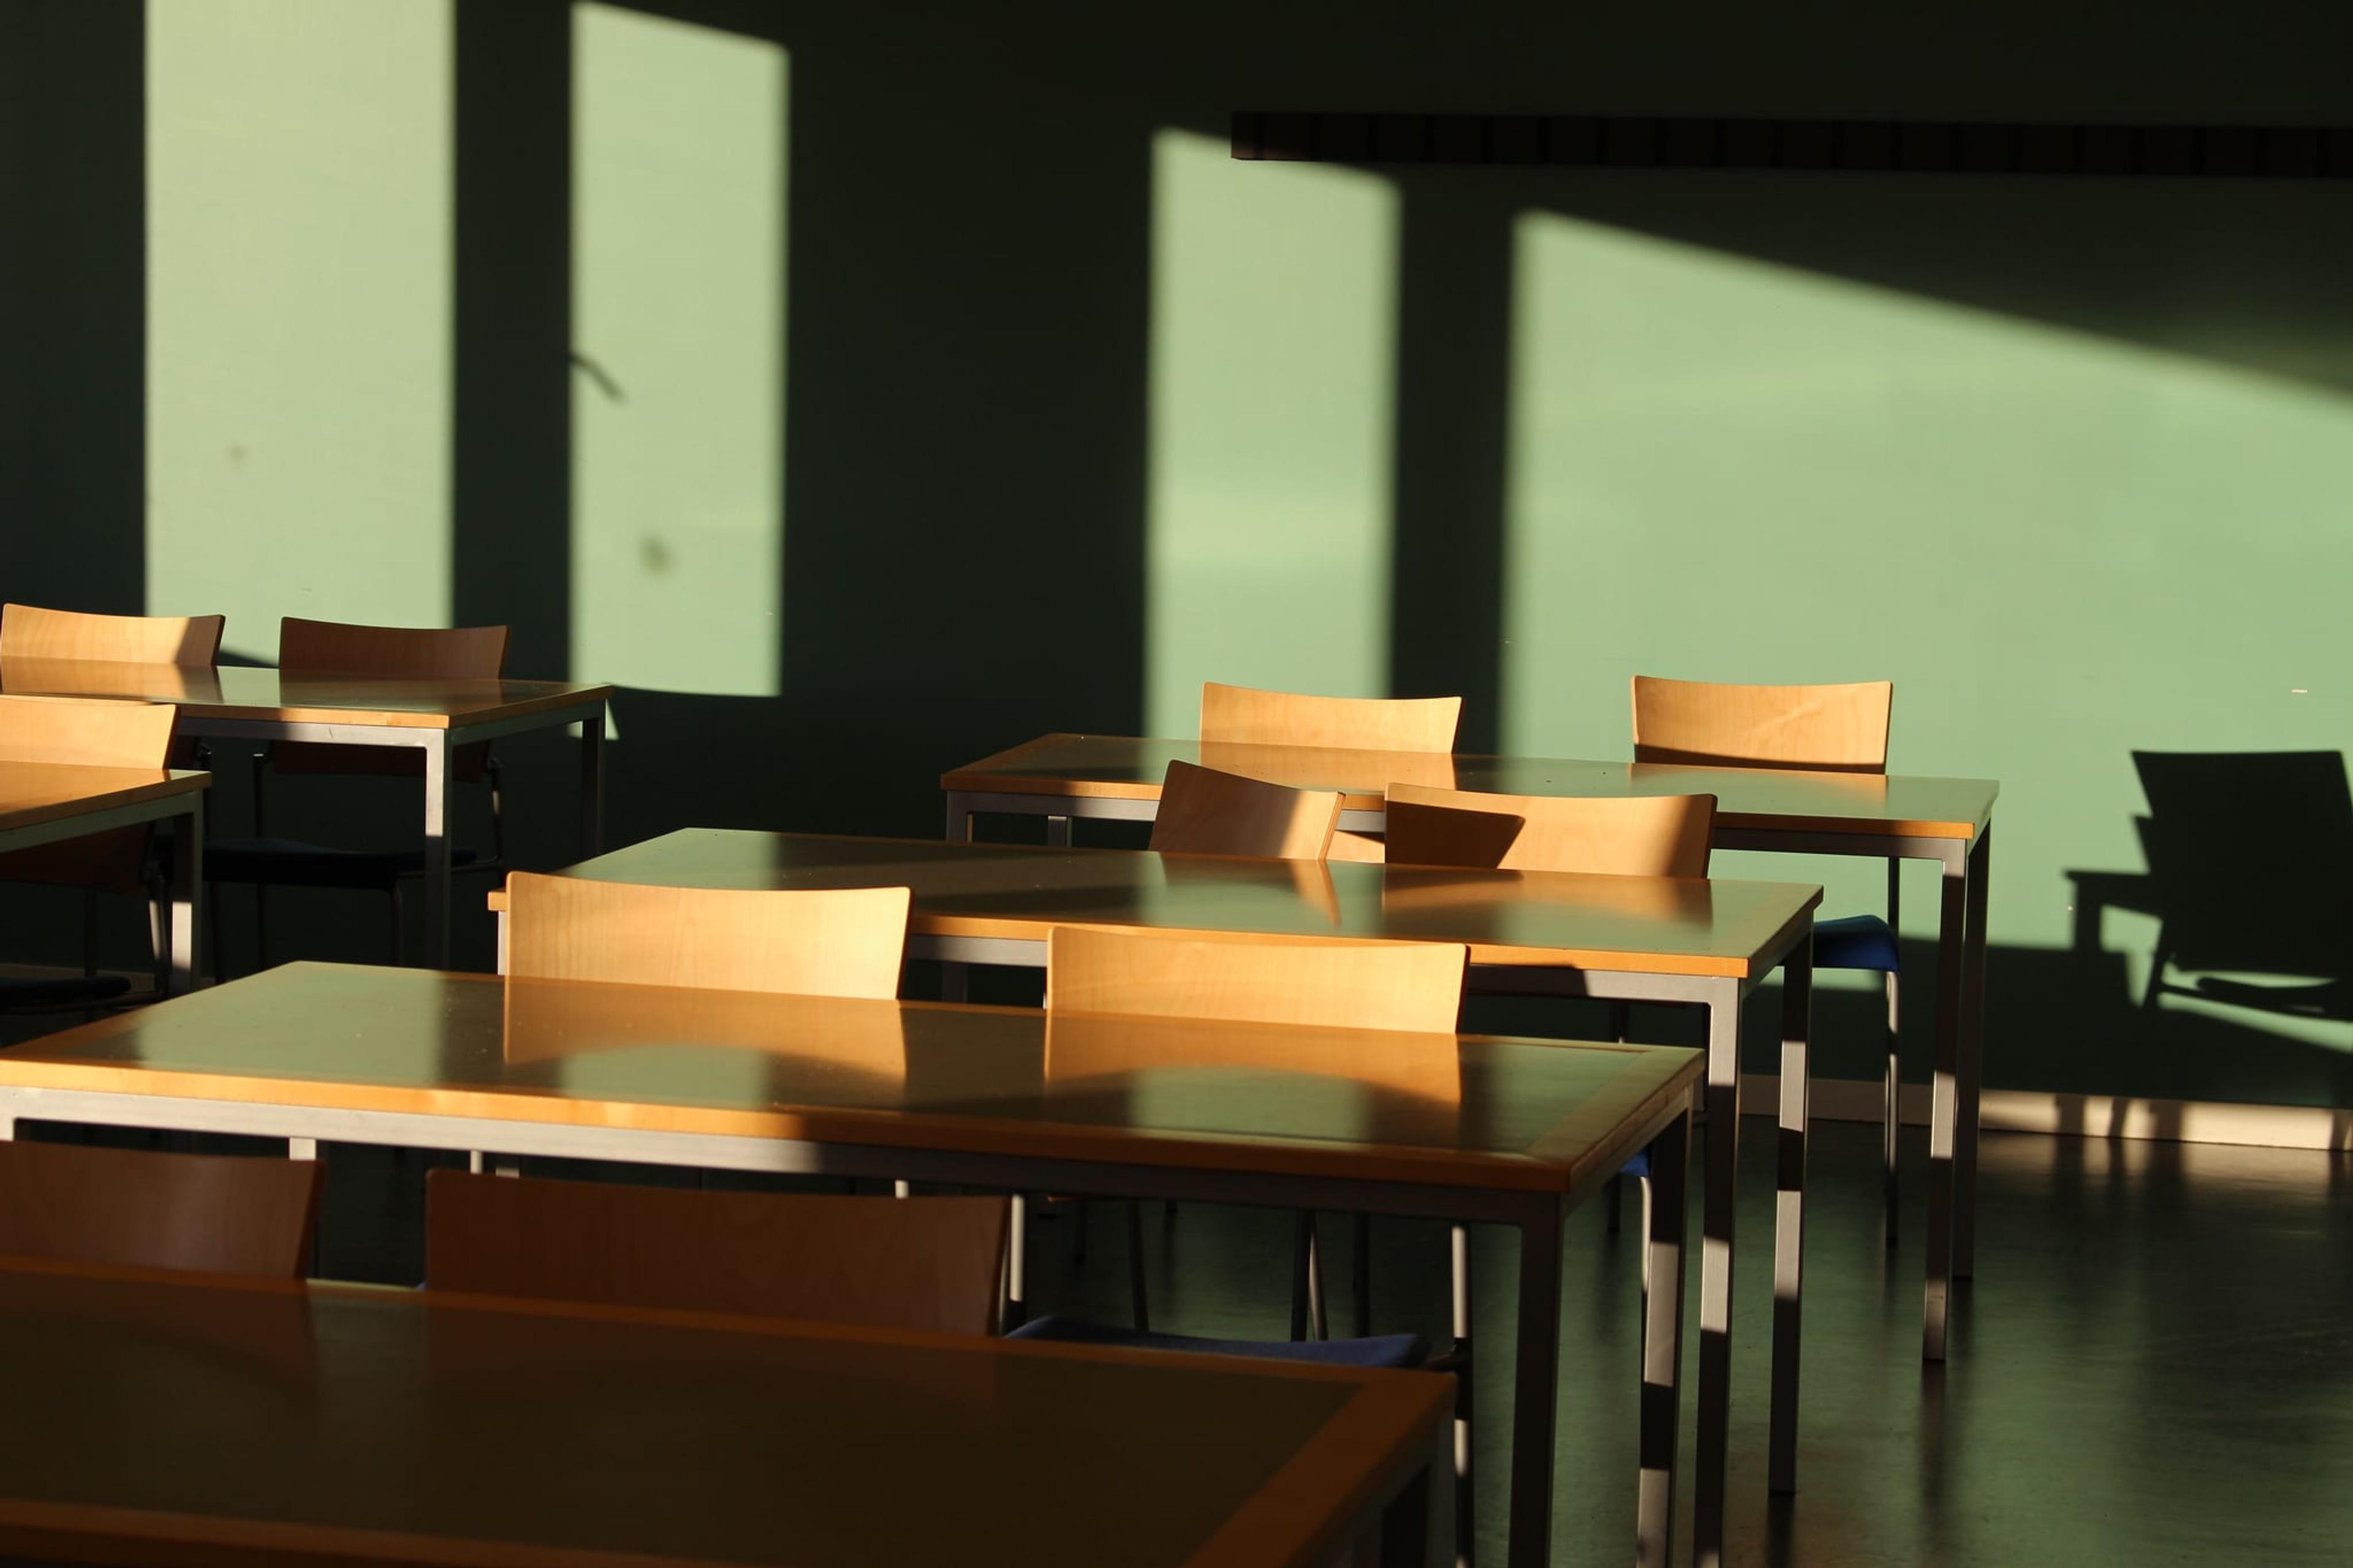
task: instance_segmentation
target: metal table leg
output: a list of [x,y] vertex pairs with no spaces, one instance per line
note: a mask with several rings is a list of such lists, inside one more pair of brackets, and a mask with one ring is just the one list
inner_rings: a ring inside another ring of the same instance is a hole
[[1955,1194],[1952,1266],[1954,1278],[1969,1279],[1974,1273],[1974,1222],[1981,1089],[1987,954],[1987,901],[1989,893],[1990,824],[1971,847],[1964,938],[1961,1049],[1958,1076],[1958,1111],[1954,1145]]
[[450,819],[448,788],[449,745],[446,731],[435,733],[422,747],[424,764],[424,838],[423,896],[425,929],[424,963],[427,968],[447,969],[449,963],[451,857]]
[[1779,1074],[1772,1362],[1770,1395],[1768,1485],[1777,1493],[1794,1492],[1799,1394],[1802,1255],[1810,1090],[1809,1055],[1812,948],[1810,937],[1783,960],[1782,1037]]
[[1562,1213],[1557,1200],[1537,1204],[1535,1214],[1519,1226],[1521,1247],[1511,1457],[1512,1479],[1508,1561],[1514,1568],[1546,1568],[1550,1562],[1550,1534],[1556,1449],[1557,1384],[1561,1329]]
[[1936,1363],[1945,1360],[1954,1248],[1956,1183],[1955,1143],[1959,1114],[1959,1072],[1963,1031],[1961,1015],[1965,986],[1964,931],[1969,857],[1956,850],[1944,863],[1940,899],[1936,1053],[1932,1095],[1926,1272],[1924,1291],[1924,1359]]
[[1704,1190],[1700,1304],[1701,1332],[1694,1488],[1694,1568],[1721,1568],[1724,1562],[1724,1514],[1728,1458],[1730,1331],[1740,1112],[1741,985],[1737,980],[1725,980],[1709,987],[1705,1103]]
[[1642,1369],[1639,1447],[1641,1466],[1638,1489],[1637,1568],[1664,1568],[1672,1560],[1673,1470],[1677,1453],[1683,1317],[1683,1264],[1687,1223],[1687,1180],[1691,1120],[1688,1108],[1650,1144],[1646,1209]]
[[187,994],[195,988],[206,931],[202,859],[205,838],[204,797],[200,793],[188,797],[188,810],[179,817],[173,858],[173,885],[167,916],[171,990],[175,994]]

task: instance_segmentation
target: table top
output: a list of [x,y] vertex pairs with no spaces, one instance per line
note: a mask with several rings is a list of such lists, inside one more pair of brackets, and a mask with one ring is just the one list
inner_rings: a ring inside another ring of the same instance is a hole
[[1389,783],[1527,795],[1608,796],[1711,794],[1716,796],[1718,829],[1972,838],[1989,824],[2000,785],[1982,780],[1484,755],[1398,752],[1051,733],[942,775],[944,791],[1156,800],[1168,762],[1179,760],[1293,787],[1341,791],[1347,809],[1379,810]]
[[771,1139],[1502,1190],[1583,1194],[1614,1172],[1682,1103],[1701,1070],[1698,1052],[1673,1048],[1046,1014],[1031,1009],[840,999],[523,980],[391,968],[299,963],[0,1051],[0,1085]]
[[22,695],[115,699],[174,703],[182,709],[184,721],[343,723],[385,728],[438,729],[510,719],[609,699],[613,689],[607,685],[499,679],[395,679],[358,675],[290,674],[271,668],[235,667],[182,667],[104,661],[12,658],[0,661],[0,692]]
[[1327,1558],[1347,1528],[1430,1454],[1452,1384],[1429,1373],[1296,1367],[1219,1358],[384,1289],[4,1261],[0,1280],[0,1553],[155,1563],[370,1561],[491,1565],[819,1564],[1306,1565]]
[[1041,940],[1053,924],[1463,942],[1474,963],[1746,978],[1764,975],[1821,899],[1819,886],[1721,879],[1685,879],[1236,858],[1102,848],[1071,848],[686,828],[590,859],[558,874],[665,886],[770,889],[908,886],[913,894],[910,930],[918,935]]
[[197,771],[119,768],[69,764],[0,762],[0,834],[161,798],[196,794],[209,785],[211,774]]

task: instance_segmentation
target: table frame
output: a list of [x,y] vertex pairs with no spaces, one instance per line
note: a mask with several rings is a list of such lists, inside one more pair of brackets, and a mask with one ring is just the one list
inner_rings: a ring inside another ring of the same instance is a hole
[[171,898],[163,907],[159,945],[169,952],[170,993],[182,994],[195,988],[205,932],[202,868],[206,783],[198,787],[53,817],[37,823],[0,829],[0,852],[35,847],[165,820],[181,820],[185,825],[174,840]]
[[332,722],[206,717],[201,708],[181,707],[180,733],[195,738],[417,749],[424,758],[423,809],[425,941],[423,967],[444,968],[448,963],[452,864],[448,771],[452,753],[460,747],[540,729],[578,723],[580,730],[581,829],[591,856],[602,849],[602,753],[607,699],[600,695],[508,717],[472,721],[453,715],[445,728],[372,721],[367,710],[354,710],[350,720]]
[[[1770,1486],[1775,1492],[1794,1492],[1799,1383],[1804,1177],[1809,1124],[1811,921],[1795,921],[1767,946],[1751,977],[1699,976],[1589,968],[1472,963],[1469,989],[1492,994],[1546,994],[1702,1006],[1707,1012],[1704,1212],[1700,1299],[1701,1330],[1694,1529],[1698,1568],[1722,1563],[1730,1402],[1730,1345],[1744,1000],[1778,966],[1784,976],[1779,1117],[1780,1158],[1776,1209],[1774,1342],[1770,1389]],[[960,990],[963,965],[1045,966],[1047,940],[942,936],[910,932],[907,956],[947,963],[950,990]],[[1458,1343],[1468,1345],[1471,1332],[1467,1292],[1457,1291],[1452,1327]]]
[[[1510,1226],[1520,1236],[1509,1562],[1515,1568],[1543,1568],[1548,1563],[1559,1363],[1563,1223],[1578,1194],[1208,1169],[923,1148],[604,1127],[572,1123],[210,1100],[105,1090],[0,1086],[0,1138],[13,1138],[17,1121],[40,1121],[288,1139],[290,1158],[314,1158],[320,1142],[577,1159],[786,1174],[899,1179],[1091,1195],[1390,1215]],[[1693,1112],[1687,1094],[1635,1125],[1601,1168],[1614,1170],[1639,1149],[1651,1151],[1652,1199],[1647,1205],[1642,1380],[1640,1403],[1637,1568],[1665,1568],[1671,1561],[1682,1342],[1687,1168]]]
[[[1717,848],[1931,862],[1940,868],[1936,1027],[1931,1097],[1929,1207],[1923,1300],[1923,1359],[1937,1363],[1947,1359],[1953,1281],[1973,1278],[1979,1110],[1982,1094],[1983,1026],[1991,827],[1989,816],[1970,837],[1717,826],[1711,843]],[[1157,798],[945,790],[947,838],[968,842],[976,814],[1045,816],[1048,844],[1068,847],[1075,818],[1150,822],[1157,816]],[[1344,809],[1340,829],[1377,834],[1386,828],[1386,810]],[[1787,1474],[1776,1463],[1777,1490]]]

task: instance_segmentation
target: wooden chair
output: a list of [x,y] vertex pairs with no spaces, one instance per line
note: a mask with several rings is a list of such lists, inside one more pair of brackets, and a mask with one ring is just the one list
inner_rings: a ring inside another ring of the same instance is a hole
[[[1443,1035],[1450,1048],[1460,1014],[1469,952],[1463,945],[1056,927],[1049,934],[1046,1007],[1049,1014],[1173,1018]],[[1313,1215],[1301,1214],[1295,1241],[1291,1340],[1228,1342],[1151,1331],[1138,1243],[1131,1248],[1134,1326],[1125,1328],[1049,1316],[1017,1328],[1015,1336],[1373,1366],[1455,1368],[1452,1354],[1433,1362],[1425,1340],[1414,1334],[1324,1339],[1323,1295]],[[1471,1519],[1467,1469],[1459,1472],[1458,1527],[1467,1543]],[[1457,1410],[1457,1466],[1467,1464],[1467,1403]],[[1467,1336],[1466,1294],[1457,1291],[1457,1332]]]
[[1337,792],[1300,790],[1172,760],[1166,771],[1149,846],[1154,851],[1277,859],[1323,860],[1335,831],[1343,798]]
[[132,616],[56,610],[17,604],[0,605],[0,658],[49,659],[211,667],[216,661],[225,623],[223,616]]
[[[1450,753],[1455,745],[1462,699],[1347,699],[1274,692],[1205,682],[1201,700],[1200,740],[1206,744],[1229,743],[1434,753]],[[1331,859],[1378,862],[1384,858],[1380,835],[1336,831],[1326,853]]]
[[[255,885],[256,968],[267,967],[267,889],[275,885],[373,891],[387,897],[394,961],[402,962],[405,952],[404,886],[424,873],[424,848],[364,850],[273,837],[267,832],[266,782],[270,775],[361,774],[422,778],[425,762],[419,749],[280,742],[253,754],[253,834],[248,838],[216,840],[208,849],[208,882]],[[285,617],[280,622],[280,667],[288,675],[459,680],[494,679],[502,674],[509,637],[508,627],[415,628],[385,627]],[[504,866],[503,800],[499,766],[486,742],[459,747],[450,756],[449,782],[487,785],[491,843],[489,854],[459,846],[452,850],[452,870],[492,873]],[[225,973],[224,943],[216,936],[216,973]]]
[[70,1262],[297,1279],[304,1276],[316,1223],[322,1172],[317,1163],[123,1150],[20,1141],[0,1142],[0,1254]]
[[912,897],[907,888],[787,890],[721,889],[648,886],[516,872],[507,881],[507,973],[513,977],[891,1000],[897,995]]
[[994,1334],[999,1323],[1009,1203],[999,1195],[897,1199],[661,1189],[614,1184],[502,1179],[443,1169],[428,1176],[426,1280],[431,1289],[670,1310],[709,1311],[972,1334]]
[[[141,899],[148,908],[153,980],[158,995],[165,987],[169,958],[163,934],[170,877],[167,842],[145,825],[71,838],[0,855],[0,881],[55,886],[80,890],[84,896],[84,991],[89,1001],[107,1000],[128,988],[101,980],[97,973],[97,899],[103,894]],[[159,771],[170,764],[177,710],[169,705],[112,700],[0,696],[0,760]],[[74,617],[116,621],[124,617]]]
[[[1772,686],[1702,683],[1638,676],[1632,679],[1633,738],[1637,763],[1885,773],[1893,685],[1885,681],[1834,685]],[[1897,1138],[1900,1122],[1899,992],[1900,859],[1887,861],[1887,912],[1816,921],[1813,952],[1814,967],[1876,973],[1883,976],[1886,1013],[1883,1112],[1883,1227],[1888,1246],[1897,1242]]]
[[1707,873],[1715,797],[1707,795],[1637,797],[1563,797],[1504,795],[1392,784],[1386,789],[1388,858],[1396,864],[1704,879]]
[[[1652,877],[1704,878],[1707,874],[1715,797],[1707,795],[1641,797],[1558,797],[1503,795],[1393,784],[1386,789],[1388,854],[1395,864]],[[1647,1181],[1647,1164],[1640,1158],[1610,1183],[1605,1205],[1609,1230],[1620,1229],[1622,1177],[1628,1173]],[[1622,1041],[1627,1033],[1627,1005],[1620,1001],[1609,1005],[1612,1035]]]
[[[1450,944],[1392,943],[1329,938],[1280,938],[1208,932],[1130,931],[1060,926],[1050,932],[1046,1005],[1049,1014],[1155,1017],[1452,1035],[1459,1016],[1468,949]],[[1315,1268],[1313,1217],[1302,1214],[1293,1304],[1293,1339],[1324,1330],[1323,1293]],[[1149,1315],[1139,1240],[1131,1251],[1134,1331],[1149,1331]]]

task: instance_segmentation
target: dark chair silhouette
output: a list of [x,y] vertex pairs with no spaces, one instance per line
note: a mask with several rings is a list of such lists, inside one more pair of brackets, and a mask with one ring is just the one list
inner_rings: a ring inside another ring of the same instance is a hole
[[[2133,760],[2151,812],[2141,826],[2151,900],[2160,925],[2143,1005],[2157,1008],[2166,995],[2187,995],[2284,1015],[2327,1019],[2353,1019],[2353,911],[2342,891],[2353,868],[2353,793],[2338,752],[2189,753],[2136,752]],[[2185,984],[2168,978],[2170,971],[2191,977]]]

